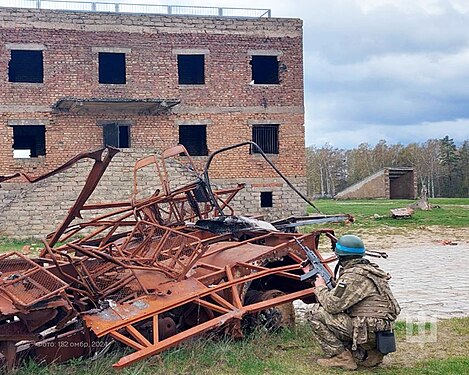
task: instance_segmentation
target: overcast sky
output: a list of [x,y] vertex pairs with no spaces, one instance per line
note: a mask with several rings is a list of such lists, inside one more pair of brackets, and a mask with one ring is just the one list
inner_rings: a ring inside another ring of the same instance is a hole
[[272,17],[300,17],[304,22],[304,45],[306,129],[306,146],[328,144],[338,147],[350,148],[364,142],[374,144],[383,138],[389,143],[423,142],[429,138],[441,138],[447,135],[459,142],[469,139],[469,0],[299,0],[295,1],[277,0],[165,0],[129,0],[120,2],[263,8],[272,9]]

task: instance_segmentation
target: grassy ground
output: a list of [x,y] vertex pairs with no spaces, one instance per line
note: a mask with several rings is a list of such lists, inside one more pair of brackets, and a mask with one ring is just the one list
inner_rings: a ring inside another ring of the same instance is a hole
[[410,200],[389,200],[385,199],[365,200],[319,200],[315,202],[316,206],[324,213],[328,214],[341,213],[352,214],[356,220],[355,225],[370,228],[386,225],[391,225],[397,227],[411,227],[416,228],[423,225],[428,226],[436,225],[440,226],[457,227],[467,227],[469,220],[469,198],[442,198],[440,199],[431,199],[430,202],[437,207],[429,211],[416,210],[411,219],[394,219],[390,217],[390,209],[406,207],[414,202]]
[[[40,248],[42,248],[42,240],[38,239],[18,240],[6,237],[0,237],[0,253],[4,253],[12,251],[24,252],[27,253],[28,251],[33,254],[37,253]],[[26,250],[25,246],[30,248],[27,249]]]
[[[312,339],[310,328],[302,323],[295,330],[269,334],[258,332],[243,340],[238,341],[201,339],[138,363],[117,373],[124,375],[137,374],[188,374],[225,374],[230,375],[249,374],[341,374],[340,370],[324,370],[315,364],[315,360],[321,356],[321,352]],[[387,375],[400,374],[469,374],[469,318],[438,321],[438,341],[420,345],[408,342],[406,338],[406,328],[404,323],[399,323],[397,329],[398,351],[386,357],[381,368],[371,370],[359,369],[359,373]],[[16,375],[36,374],[65,375],[108,375],[115,372],[111,366],[123,352],[111,354],[97,361],[77,360],[65,365],[42,366],[30,363],[16,372]]]
[[[412,237],[414,243],[418,234],[429,237],[436,233],[441,236],[449,236],[460,241],[469,238],[468,228],[469,218],[469,198],[442,198],[429,200],[436,207],[428,211],[416,210],[412,217],[407,219],[394,219],[390,217],[390,209],[406,207],[415,202],[410,200],[388,200],[384,199],[366,200],[317,200],[314,204],[325,214],[345,213],[354,215],[355,220],[352,225],[340,224],[325,224],[321,227],[331,227],[335,229],[337,234],[352,233],[362,236],[366,239],[370,236],[403,236]],[[309,212],[314,212],[310,207]]]

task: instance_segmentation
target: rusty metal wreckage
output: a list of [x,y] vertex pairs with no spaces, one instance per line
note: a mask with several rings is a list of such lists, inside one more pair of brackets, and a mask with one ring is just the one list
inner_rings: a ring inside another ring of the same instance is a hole
[[[295,226],[316,221],[334,221],[354,220],[348,215],[290,218],[271,223],[236,215],[230,204],[243,185],[221,190],[212,190],[208,172],[213,157],[221,152],[242,146],[259,147],[249,141],[216,151],[209,157],[203,175],[198,174],[191,158],[183,146],[179,145],[163,152],[161,156],[152,155],[137,161],[134,168],[134,187],[131,201],[86,204],[118,149],[110,147],[80,154],[52,172],[37,178],[22,175],[31,183],[63,171],[83,159],[93,159],[94,163],[84,186],[62,223],[43,242],[44,246],[38,258],[31,259],[17,252],[0,255],[0,366],[9,371],[26,358],[47,362],[62,362],[76,357],[98,355],[115,343],[133,349],[112,366],[121,368],[177,345],[187,339],[212,330],[241,338],[246,321],[255,322],[267,314],[270,326],[279,327],[289,324],[288,307],[294,299],[315,302],[314,289],[309,281],[300,281],[304,273],[305,245],[316,254],[331,274],[328,264],[335,258],[323,259],[318,250],[320,235],[327,236],[333,245],[336,239],[332,230],[320,230],[307,234],[296,233]],[[162,188],[142,198],[137,173],[144,168],[153,168]],[[183,161],[194,178],[189,183],[181,184],[171,179],[168,172],[171,161],[178,158]],[[258,148],[259,152],[290,186],[295,189]],[[0,182],[19,176],[15,175],[0,177]]]

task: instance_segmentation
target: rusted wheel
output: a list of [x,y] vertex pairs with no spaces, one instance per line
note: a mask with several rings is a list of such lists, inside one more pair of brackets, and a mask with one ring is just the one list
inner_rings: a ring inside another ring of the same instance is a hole
[[[276,331],[283,328],[292,328],[295,323],[295,313],[292,301],[286,303],[268,308],[257,313],[246,316],[243,326],[248,332],[258,328],[266,329],[268,331]],[[248,291],[245,300],[245,304],[252,304],[268,300],[285,295],[285,293],[279,290],[274,289],[263,292],[255,290]]]
[[[289,302],[270,308],[275,310],[278,312],[280,319],[277,323],[276,329],[283,328],[292,328],[295,324],[295,312],[293,302]],[[274,290],[269,290],[263,293],[261,297],[261,301],[265,301],[274,298],[285,295],[285,293],[281,291],[273,289]]]

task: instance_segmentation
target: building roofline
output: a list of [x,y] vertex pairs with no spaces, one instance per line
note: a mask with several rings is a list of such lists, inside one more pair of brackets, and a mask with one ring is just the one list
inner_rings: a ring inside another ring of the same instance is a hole
[[178,34],[184,33],[189,34],[208,34],[257,35],[263,37],[283,38],[290,37],[303,37],[303,23],[301,19],[295,18],[232,18],[201,16],[169,15],[126,13],[94,12],[88,12],[53,10],[48,9],[0,7],[0,28],[5,29],[9,28],[16,29],[37,29],[70,30],[86,32],[115,32],[159,34],[159,33]]
[[[94,13],[152,14],[150,15],[170,15],[196,17],[200,16],[204,17],[243,18],[271,18],[271,9],[255,8],[221,7],[154,4],[147,4],[133,3],[123,3],[108,1],[72,0],[68,1],[60,0],[50,0],[44,1],[38,0],[32,1],[26,5],[24,1],[12,0],[8,0],[8,7],[13,8],[39,9],[48,10]],[[5,7],[1,4],[0,7]]]

